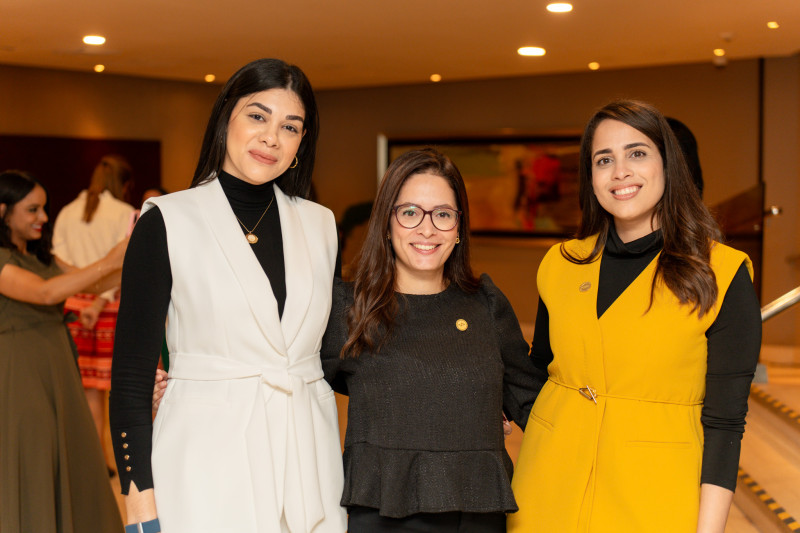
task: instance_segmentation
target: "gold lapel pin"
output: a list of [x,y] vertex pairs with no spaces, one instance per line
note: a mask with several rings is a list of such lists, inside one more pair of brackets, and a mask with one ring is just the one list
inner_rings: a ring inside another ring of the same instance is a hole
[[588,282],[583,282],[579,287],[579,291],[582,292],[588,292],[591,287],[591,283],[587,281]]
[[467,330],[468,326],[468,324],[466,320],[462,319],[458,319],[456,322],[456,328],[461,331],[463,331]]

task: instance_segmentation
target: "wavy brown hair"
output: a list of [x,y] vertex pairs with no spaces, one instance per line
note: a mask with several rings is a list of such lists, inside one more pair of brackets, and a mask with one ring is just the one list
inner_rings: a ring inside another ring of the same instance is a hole
[[592,148],[595,131],[603,120],[616,120],[634,128],[648,137],[657,147],[662,158],[665,187],[663,195],[655,207],[653,218],[662,231],[664,244],[658,260],[651,290],[650,304],[652,305],[655,287],[661,281],[674,293],[681,303],[690,304],[700,317],[709,311],[716,301],[718,294],[715,275],[710,266],[710,252],[713,241],[721,239],[721,233],[713,217],[701,200],[678,143],[667,121],[655,107],[643,102],[622,100],[610,103],[597,111],[587,124],[581,141],[579,175],[579,198],[582,217],[577,236],[580,240],[598,234],[596,246],[587,257],[574,256],[562,243],[561,253],[570,262],[582,264],[589,263],[599,258],[606,243],[613,217],[601,207],[593,191],[592,178]]
[[123,157],[116,155],[107,155],[102,157],[100,161],[94,169],[90,184],[87,190],[86,201],[82,220],[87,223],[92,221],[99,204],[99,196],[104,190],[108,190],[115,198],[127,202],[126,193],[127,195],[126,185],[132,178],[132,170],[130,165]]
[[386,238],[396,200],[404,184],[411,176],[424,173],[439,176],[447,180],[455,194],[457,203],[456,208],[462,212],[457,227],[460,243],[456,245],[444,265],[444,280],[466,292],[476,292],[480,283],[473,274],[470,264],[469,209],[465,186],[460,172],[448,157],[431,148],[409,151],[397,158],[388,168],[379,187],[369,222],[365,241],[357,258],[354,279],[354,302],[348,310],[347,318],[349,335],[341,351],[341,357],[357,357],[364,351],[378,352],[390,335],[399,307],[395,291],[395,257],[391,242]]

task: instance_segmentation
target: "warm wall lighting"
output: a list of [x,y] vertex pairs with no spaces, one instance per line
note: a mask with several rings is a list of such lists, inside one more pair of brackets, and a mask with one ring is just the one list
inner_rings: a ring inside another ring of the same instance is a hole
[[440,82],[442,80],[442,76],[439,74],[432,74],[430,77],[430,81],[436,83],[436,82]]
[[544,48],[538,47],[522,47],[517,50],[517,54],[524,56],[544,56],[546,52]]
[[215,75],[211,74],[208,74],[204,76],[204,80],[209,83],[210,83],[214,82],[216,78]]
[[93,67],[94,71],[99,73],[104,71],[105,70],[105,66],[101,64],[98,64]]
[[88,35],[83,37],[83,43],[91,45],[103,45],[106,41],[105,37],[94,35]]
[[547,11],[554,13],[564,13],[572,11],[573,7],[571,3],[551,3],[547,5]]
[[718,48],[713,50],[713,54],[718,57],[722,57],[725,56],[726,53],[724,49]]
[[771,29],[777,29],[780,27],[777,21],[771,21],[767,23],[767,27]]
[[588,68],[591,70],[597,70],[600,68],[600,64],[597,62],[591,62],[588,64]]

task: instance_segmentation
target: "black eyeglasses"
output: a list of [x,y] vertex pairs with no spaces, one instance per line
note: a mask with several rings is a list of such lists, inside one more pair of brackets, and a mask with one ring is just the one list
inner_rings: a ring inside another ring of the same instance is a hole
[[454,229],[457,225],[461,211],[448,208],[437,208],[429,211],[413,204],[402,204],[393,208],[397,222],[403,227],[407,229],[412,229],[418,227],[422,222],[425,215],[430,215],[431,220],[435,228],[441,231],[448,231]]

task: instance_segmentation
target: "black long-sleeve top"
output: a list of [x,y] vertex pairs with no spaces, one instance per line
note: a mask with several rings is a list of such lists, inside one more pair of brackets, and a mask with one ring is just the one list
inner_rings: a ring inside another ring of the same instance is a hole
[[[153,488],[151,465],[152,405],[153,384],[162,342],[172,286],[172,279],[167,242],[167,230],[159,208],[152,208],[143,215],[137,223],[127,249],[123,268],[120,305],[115,340],[109,413],[113,445],[123,494],[128,494],[130,482],[134,482],[139,491]],[[260,238],[251,248],[268,277],[281,315],[286,301],[285,267],[279,211],[275,202],[272,182],[254,186],[222,171],[218,178],[235,216],[250,230],[258,223],[253,233]],[[271,201],[271,207],[264,213]]]
[[[760,351],[761,337],[761,323],[759,303],[745,264],[739,268],[726,293],[715,321],[706,332],[708,353],[707,358],[706,391],[701,417],[704,434],[704,445],[701,482],[721,486],[730,490],[735,490],[740,451],[750,386]],[[598,319],[634,280],[638,277],[662,249],[663,239],[660,230],[628,243],[623,243],[612,226],[601,260],[597,302]],[[536,367],[545,371],[553,358],[549,336],[549,313],[544,303],[540,298],[532,346],[532,359]]]
[[338,392],[350,395],[344,456],[345,485],[341,505],[378,508],[383,516],[402,517],[421,512],[492,512],[515,511],[517,507],[510,488],[511,462],[505,450],[502,428],[502,410],[523,429],[534,401],[547,376],[535,369],[528,355],[529,347],[522,334],[516,316],[502,292],[484,275],[478,292],[471,295],[452,285],[438,295],[397,295],[400,308],[388,340],[378,353],[364,352],[356,359],[338,357],[348,334],[346,316],[353,299],[352,283],[335,282],[331,314],[323,342],[321,355],[326,377]]

